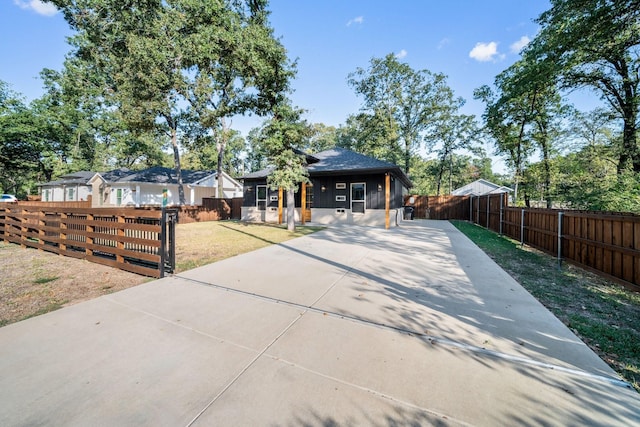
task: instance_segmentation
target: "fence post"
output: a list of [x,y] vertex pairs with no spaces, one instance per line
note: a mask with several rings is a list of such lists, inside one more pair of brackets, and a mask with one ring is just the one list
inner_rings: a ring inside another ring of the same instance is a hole
[[470,208],[469,215],[470,213],[469,221],[473,223],[473,195],[469,196],[470,204]]
[[477,202],[478,200],[477,206],[476,215],[476,219],[475,223],[479,225],[479,220],[480,202],[480,196],[477,196]]
[[558,249],[557,253],[558,263],[558,268],[560,268],[562,264],[562,228],[563,212],[558,212]]
[[164,204],[161,209],[160,232],[160,257],[159,274],[160,278],[163,278],[165,273],[166,249],[166,224],[167,226],[166,217],[166,210]]
[[486,227],[489,231],[490,227],[490,223],[489,219],[490,213],[490,196],[488,193],[487,198],[487,210]]
[[521,246],[524,246],[524,223],[525,211],[524,207],[521,211]]
[[503,211],[504,197],[505,196],[501,195],[500,200],[500,212],[499,235],[503,236],[503,219],[504,221],[503,214],[504,216]]

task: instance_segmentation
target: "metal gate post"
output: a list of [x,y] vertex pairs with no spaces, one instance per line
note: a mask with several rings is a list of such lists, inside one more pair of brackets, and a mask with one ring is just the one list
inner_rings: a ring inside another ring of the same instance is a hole
[[521,212],[521,246],[524,246],[524,225],[525,209],[522,209]]
[[169,228],[169,262],[170,272],[174,274],[175,268],[175,262],[176,252],[175,248],[176,244],[175,233],[177,218],[177,211],[173,211],[170,217]]
[[560,268],[562,264],[562,228],[563,212],[558,212],[558,249],[557,253],[558,263],[558,268]]
[[469,221],[472,222],[473,222],[473,196],[469,196],[470,204],[470,214]]
[[505,196],[501,195],[500,200],[500,212],[499,235],[503,235],[503,211],[504,197]]
[[165,270],[166,250],[166,211],[164,205],[161,210],[160,233],[160,249],[159,247],[160,255],[160,263],[159,268],[160,278],[164,277]]
[[490,196],[488,193],[487,198],[487,210],[486,227],[489,231],[490,228],[489,226],[490,224],[489,218],[490,212]]

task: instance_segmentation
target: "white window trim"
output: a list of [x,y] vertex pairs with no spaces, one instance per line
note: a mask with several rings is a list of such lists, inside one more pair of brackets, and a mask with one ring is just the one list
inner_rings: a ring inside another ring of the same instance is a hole
[[[356,182],[350,184],[350,205],[352,214],[356,215],[364,215],[366,212],[366,194],[367,196],[366,189],[366,182]],[[354,200],[353,195],[353,189],[354,185],[364,185],[363,198],[362,200]],[[364,208],[362,213],[353,211],[353,203],[356,202],[361,202],[364,204]]]
[[[259,211],[259,205],[260,201],[264,201],[265,203],[265,210],[266,212],[269,203],[268,192],[268,186],[266,185],[257,185],[256,188],[256,207]],[[260,200],[259,195],[261,186],[265,188],[265,198]]]

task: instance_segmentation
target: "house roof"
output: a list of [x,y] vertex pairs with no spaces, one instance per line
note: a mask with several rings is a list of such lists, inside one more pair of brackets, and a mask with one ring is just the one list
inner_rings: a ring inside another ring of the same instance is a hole
[[514,190],[508,187],[499,185],[483,179],[479,179],[475,181],[452,191],[451,195],[456,195],[461,196],[466,195],[477,196],[491,194],[510,192],[513,192]]
[[46,186],[69,185],[88,185],[88,181],[95,175],[95,172],[87,171],[76,171],[78,172],[69,173],[62,176],[59,179],[39,184],[41,186]]
[[[175,169],[157,166],[138,171],[134,171],[124,168],[98,173],[94,176],[98,176],[108,183],[124,183],[169,184],[178,184]],[[182,169],[182,183],[188,185],[193,184],[197,185],[206,179],[212,176],[216,176],[216,171],[195,171]],[[232,178],[227,176],[232,182]]]
[[[178,183],[176,174],[174,169],[158,166],[139,171],[129,171],[129,173],[119,177],[111,177],[111,179],[106,179],[107,181],[123,183],[128,182],[156,183],[159,184],[176,184]],[[182,170],[181,172],[183,184],[194,184],[216,173],[215,171],[202,171]]]
[[[344,148],[334,147],[334,148],[317,153],[311,156],[315,161],[307,166],[308,171],[310,176],[333,175],[343,174],[347,173],[354,174],[360,173],[364,174],[392,172],[409,188],[413,185],[404,172],[396,165],[392,163],[379,160]],[[260,171],[245,175],[242,179],[255,179],[266,178],[273,172],[273,168],[268,168]]]

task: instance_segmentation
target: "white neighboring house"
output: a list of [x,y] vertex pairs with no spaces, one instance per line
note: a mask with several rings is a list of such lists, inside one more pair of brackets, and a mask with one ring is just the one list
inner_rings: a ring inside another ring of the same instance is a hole
[[39,191],[42,201],[54,202],[77,201],[87,201],[92,193],[92,187],[89,182],[96,172],[86,171],[79,171],[74,173],[70,173],[62,176],[59,179],[45,183],[39,184]]
[[490,194],[507,193],[513,192],[514,190],[508,187],[499,185],[483,179],[478,179],[478,180],[459,188],[452,191],[451,195],[462,196],[468,195],[471,196],[478,196]]
[[[161,206],[163,202],[163,191],[167,189],[167,206],[174,206],[179,205],[179,195],[177,179],[174,169],[162,167],[154,167],[139,171],[132,171],[125,168],[103,173],[96,173],[90,180],[93,190],[92,207],[145,206]],[[203,198],[216,197],[218,184],[217,171],[200,171],[182,170],[182,178],[186,204],[192,206],[201,205]],[[223,171],[223,190],[225,198],[242,197],[242,185]]]

